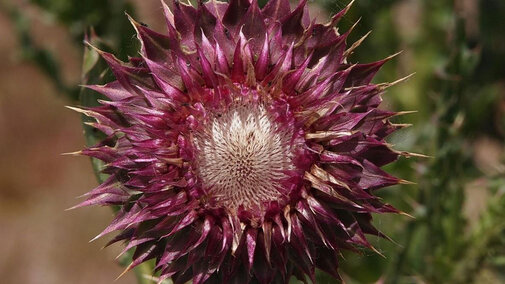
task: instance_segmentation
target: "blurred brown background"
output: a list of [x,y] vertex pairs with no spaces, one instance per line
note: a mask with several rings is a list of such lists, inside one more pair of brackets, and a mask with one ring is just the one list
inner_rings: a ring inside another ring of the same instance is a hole
[[[120,246],[99,250],[107,242],[107,237],[91,243],[87,242],[103,230],[114,216],[109,208],[86,208],[69,211],[63,211],[79,202],[76,198],[97,185],[89,160],[84,157],[62,156],[61,153],[77,151],[84,146],[80,116],[64,107],[70,103],[37,67],[19,58],[18,43],[12,22],[6,14],[0,13],[0,283],[56,284],[61,283],[111,283],[124,270],[113,260],[120,251]],[[22,1],[16,4],[31,18],[31,27],[35,40],[60,56],[65,81],[71,84],[79,84],[82,55],[77,47],[73,45],[67,31],[36,6]],[[157,1],[140,1],[136,2],[138,15],[153,25],[162,26],[160,8],[161,4]],[[135,283],[134,275],[130,273],[122,277],[119,283]]]

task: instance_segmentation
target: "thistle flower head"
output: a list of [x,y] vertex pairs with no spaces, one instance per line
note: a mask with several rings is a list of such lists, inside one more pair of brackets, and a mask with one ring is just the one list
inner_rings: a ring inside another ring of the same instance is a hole
[[348,8],[335,15],[327,25],[318,24],[309,17],[305,0],[291,11],[288,0],[271,0],[261,10],[255,0],[232,0],[228,3],[212,0],[194,7],[174,1],[172,10],[163,3],[168,29],[168,35],[158,33],[132,20],[141,44],[140,57],[121,62],[109,53],[98,51],[110,66],[117,80],[102,86],[86,86],[110,98],[99,106],[80,110],[97,121],[91,124],[108,137],[95,146],[82,150],[83,154],[105,161],[108,180],[86,195],[88,199],[79,205],[119,205],[121,209],[112,223],[99,236],[118,230],[120,234],[110,242],[126,241],[127,249],[136,248],[130,268],[153,258],[161,281],[170,277],[176,284],[191,280],[195,283],[287,283],[291,276],[314,278],[314,268],[319,268],[338,278],[338,257],[342,249],[355,250],[360,247],[371,247],[364,234],[383,235],[371,225],[371,213],[399,212],[372,194],[376,189],[401,182],[379,168],[393,161],[401,154],[389,148],[384,138],[400,127],[387,121],[395,113],[377,109],[385,86],[370,83],[375,74],[388,59],[366,64],[352,64],[346,59],[356,45],[347,48],[346,39],[350,31],[340,35],[335,27]]

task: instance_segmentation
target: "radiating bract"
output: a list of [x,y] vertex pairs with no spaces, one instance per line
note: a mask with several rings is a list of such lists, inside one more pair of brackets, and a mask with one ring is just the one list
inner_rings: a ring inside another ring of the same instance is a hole
[[195,8],[178,2],[170,9],[163,3],[169,35],[159,34],[132,20],[141,44],[140,57],[121,62],[109,53],[98,51],[110,66],[117,80],[102,86],[86,86],[110,98],[97,107],[78,110],[95,119],[91,125],[108,136],[103,142],[80,152],[106,162],[104,173],[111,175],[106,181],[88,194],[88,199],[79,205],[119,205],[121,209],[112,223],[99,236],[118,230],[122,232],[110,242],[125,241],[127,249],[136,248],[130,268],[154,258],[160,281],[171,277],[176,284],[191,280],[195,283],[287,283],[291,276],[314,279],[315,268],[319,268],[338,278],[338,258],[341,250],[356,250],[360,247],[371,247],[365,237],[365,233],[385,237],[371,225],[371,213],[399,212],[372,194],[376,189],[402,182],[379,168],[397,159],[402,153],[390,149],[384,138],[400,127],[387,121],[397,113],[378,109],[381,93],[389,84],[372,84],[371,80],[379,69],[389,58],[369,64],[350,64],[346,58],[357,45],[346,47],[347,32],[339,35],[335,27],[348,8],[335,15],[327,25],[318,24],[308,16],[306,1],[301,1],[292,12],[288,0],[271,0],[261,10],[255,0],[232,0],[228,3],[211,0]]

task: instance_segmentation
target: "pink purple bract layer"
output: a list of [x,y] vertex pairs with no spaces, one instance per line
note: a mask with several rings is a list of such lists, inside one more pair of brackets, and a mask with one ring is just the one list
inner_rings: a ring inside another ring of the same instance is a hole
[[110,98],[97,107],[77,109],[96,120],[92,125],[107,136],[102,142],[79,153],[104,161],[109,179],[87,194],[88,199],[79,205],[119,205],[121,209],[112,223],[99,236],[115,231],[121,231],[111,242],[125,241],[126,250],[134,248],[132,267],[154,258],[159,281],[170,278],[177,284],[191,280],[195,283],[287,283],[292,276],[314,280],[315,268],[321,269],[339,279],[338,262],[342,250],[358,251],[364,247],[372,248],[364,234],[386,237],[371,225],[371,213],[400,212],[373,195],[375,190],[403,182],[379,169],[404,154],[390,149],[384,138],[402,126],[390,123],[388,119],[398,113],[378,109],[382,93],[389,84],[374,84],[370,81],[387,59],[367,64],[352,64],[346,59],[356,45],[347,48],[346,39],[350,31],[339,35],[335,27],[348,8],[333,16],[328,24],[318,24],[309,17],[305,0],[291,10],[288,0],[271,0],[261,10],[255,0],[232,0],[228,3],[213,1],[199,4],[197,8],[178,2],[163,6],[169,34],[160,34],[132,20],[141,44],[140,57],[132,58],[125,64],[109,53],[98,51],[110,66],[117,80],[102,86],[86,86]]

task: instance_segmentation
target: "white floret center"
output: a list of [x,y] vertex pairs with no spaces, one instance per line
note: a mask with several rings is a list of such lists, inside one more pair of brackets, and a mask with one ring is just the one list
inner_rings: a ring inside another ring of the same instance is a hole
[[263,105],[237,104],[231,106],[226,112],[213,115],[203,129],[195,135],[195,144],[197,151],[197,170],[203,186],[208,192],[210,196],[216,200],[222,205],[232,208],[236,208],[241,205],[248,207],[262,204],[266,201],[273,201],[280,197],[279,187],[282,180],[286,178],[285,171],[292,168],[292,156],[290,146],[291,134],[277,125]]

